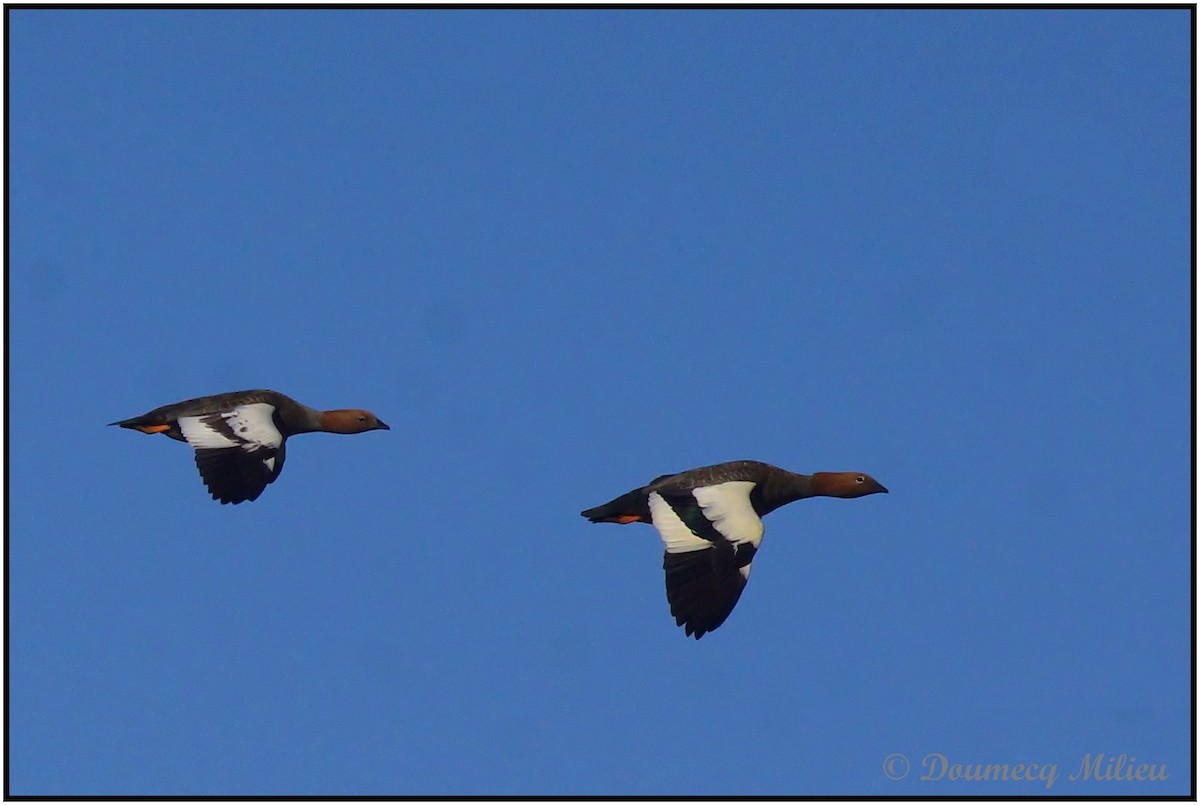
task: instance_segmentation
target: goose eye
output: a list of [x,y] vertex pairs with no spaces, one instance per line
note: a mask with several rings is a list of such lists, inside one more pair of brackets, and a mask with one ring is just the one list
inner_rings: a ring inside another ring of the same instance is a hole
[[359,422],[366,422],[366,417],[361,415],[357,418]]
[[855,478],[855,482],[859,484],[861,484],[865,483],[865,477],[861,475],[860,475]]

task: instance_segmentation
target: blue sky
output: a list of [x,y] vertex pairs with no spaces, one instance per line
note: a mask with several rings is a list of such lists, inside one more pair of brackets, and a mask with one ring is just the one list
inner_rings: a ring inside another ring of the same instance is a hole
[[[9,11],[9,749],[11,794],[553,794],[1166,795],[1190,791],[1190,10],[992,11],[48,11]],[[666,610],[658,535],[649,526],[590,525],[577,514],[664,473],[744,457],[800,471],[866,470],[892,490],[863,500],[805,500],[771,514],[752,580],[728,622],[699,642],[685,638]],[[317,408],[369,407],[392,431],[293,438],[284,475],[254,503],[221,507],[208,498],[185,445],[104,425],[193,395],[272,387]],[[935,780],[937,755],[951,763],[1055,766],[1055,780]],[[1068,779],[1100,755],[1154,765],[1165,780]],[[884,774],[893,753],[910,763],[902,780]]]

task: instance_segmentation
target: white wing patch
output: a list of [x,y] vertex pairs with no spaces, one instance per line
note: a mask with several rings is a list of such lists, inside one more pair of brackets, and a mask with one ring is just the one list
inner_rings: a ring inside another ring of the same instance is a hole
[[[231,411],[197,416],[180,417],[177,424],[188,443],[194,448],[224,448],[239,447],[251,451],[263,446],[277,448],[282,444],[283,438],[273,421],[274,406],[266,403],[251,403],[238,406]],[[273,471],[275,458],[271,457],[265,462]]]
[[[749,481],[732,481],[705,487],[695,488],[692,492],[704,515],[718,532],[730,542],[736,544],[748,543],[758,548],[765,528],[750,502],[749,495],[755,484]],[[648,497],[652,523],[658,531],[669,553],[681,553],[711,548],[713,543],[696,535],[660,494],[652,491]],[[744,576],[748,577],[748,566],[741,569]]]
[[716,530],[732,543],[749,543],[758,548],[764,532],[764,525],[750,502],[750,494],[756,483],[749,481],[730,481],[711,486],[695,488],[693,493],[705,516],[713,525]]
[[659,533],[669,553],[681,553],[712,548],[712,543],[697,536],[691,531],[674,510],[657,492],[651,492],[648,497],[652,523]]

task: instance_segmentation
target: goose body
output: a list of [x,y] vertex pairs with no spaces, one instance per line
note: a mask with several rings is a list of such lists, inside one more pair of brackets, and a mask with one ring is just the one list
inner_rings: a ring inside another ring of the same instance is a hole
[[732,611],[744,589],[764,532],[761,517],[781,506],[807,497],[822,496],[855,498],[888,490],[865,473],[846,472],[805,474],[795,473],[758,461],[742,460],[707,466],[658,477],[645,486],[626,493],[605,504],[580,513],[592,522],[647,523],[654,525],[663,541],[666,593],[672,615],[688,636],[698,638],[720,626]]
[[256,500],[266,487],[278,477],[284,465],[286,439],[295,434],[320,431],[347,434],[390,428],[371,413],[360,409],[315,410],[273,390],[249,390],[201,397],[159,407],[143,415],[109,424],[150,434],[161,433],[175,440],[186,442],[195,449],[195,460],[203,481],[214,499],[225,505]]

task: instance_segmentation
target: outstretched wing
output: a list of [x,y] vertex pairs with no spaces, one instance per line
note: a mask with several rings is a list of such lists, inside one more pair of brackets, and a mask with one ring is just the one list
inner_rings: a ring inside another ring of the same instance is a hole
[[255,500],[280,474],[285,460],[284,439],[272,419],[276,407],[267,403],[247,403],[228,411],[178,418],[178,425],[185,439],[194,449],[197,467],[212,497],[224,504]]
[[722,625],[735,606],[747,582],[753,558],[763,535],[763,524],[750,502],[750,493],[756,483],[749,481],[729,481],[680,493],[650,492],[649,499],[652,521],[665,544],[664,563],[667,598],[673,615],[686,634],[698,638]]

